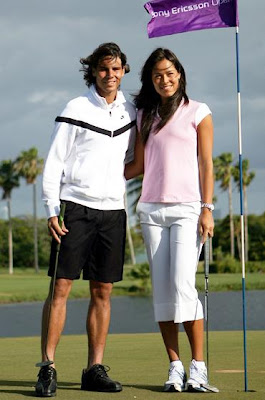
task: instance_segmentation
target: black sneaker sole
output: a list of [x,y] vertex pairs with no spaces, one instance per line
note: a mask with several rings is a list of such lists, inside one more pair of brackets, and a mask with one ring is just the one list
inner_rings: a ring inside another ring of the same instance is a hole
[[36,397],[47,397],[45,398],[50,397],[55,397],[56,395],[56,393],[49,394],[37,393],[36,392]]
[[37,397],[55,397],[56,395],[56,391],[51,393],[44,393],[43,391],[39,391],[35,390],[36,396]]

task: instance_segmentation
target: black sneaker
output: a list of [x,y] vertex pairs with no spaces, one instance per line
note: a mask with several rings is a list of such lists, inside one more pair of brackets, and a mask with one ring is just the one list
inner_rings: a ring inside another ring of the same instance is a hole
[[118,382],[111,380],[108,375],[107,372],[110,368],[99,364],[95,364],[87,371],[83,369],[81,385],[81,390],[93,391],[104,392],[118,392],[122,391],[122,385]]
[[45,366],[40,369],[38,376],[39,377],[35,387],[36,395],[39,397],[52,397],[56,396],[57,380],[57,375],[56,371],[53,367],[49,366]]

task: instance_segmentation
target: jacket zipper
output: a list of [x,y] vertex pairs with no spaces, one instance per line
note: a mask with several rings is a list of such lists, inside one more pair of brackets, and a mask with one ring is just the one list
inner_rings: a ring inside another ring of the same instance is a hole
[[[111,137],[113,138],[114,131],[111,131]],[[113,112],[109,111],[109,116],[112,117],[112,113]]]
[[[105,196],[103,196],[107,198],[108,196],[109,191],[108,186],[109,188],[108,184],[109,186],[109,178],[107,174],[106,175],[105,191]],[[112,113],[110,109],[109,111],[109,116],[111,120],[112,117]],[[115,131],[111,131],[111,138],[113,138],[114,132]],[[110,162],[111,161],[108,161],[108,166]],[[109,168],[108,169],[109,171]]]

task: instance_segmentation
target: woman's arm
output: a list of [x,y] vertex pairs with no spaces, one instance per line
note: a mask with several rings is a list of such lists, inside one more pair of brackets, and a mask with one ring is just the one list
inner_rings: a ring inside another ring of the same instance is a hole
[[134,151],[134,160],[129,163],[125,165],[125,169],[124,173],[126,180],[132,179],[133,178],[143,173],[144,171],[144,146],[139,132],[137,131],[135,144]]
[[[207,115],[199,124],[197,128],[198,140],[198,158],[199,166],[200,186],[202,198],[202,203],[212,203],[214,187],[213,163],[212,159],[213,139],[213,124],[211,115]],[[209,235],[211,237],[213,236],[214,224],[212,213],[208,208],[202,208],[200,217],[199,222],[199,231],[202,237],[202,242],[204,243]]]

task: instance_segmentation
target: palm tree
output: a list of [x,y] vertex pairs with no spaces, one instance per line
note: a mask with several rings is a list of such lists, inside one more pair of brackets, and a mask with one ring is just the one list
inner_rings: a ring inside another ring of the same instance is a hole
[[37,206],[36,185],[37,177],[41,174],[43,170],[44,160],[38,157],[38,151],[34,146],[27,151],[22,151],[15,161],[15,167],[17,172],[25,179],[27,184],[33,184],[33,220],[34,242],[34,267],[36,272],[39,272],[38,259],[38,243],[37,220]]
[[2,199],[6,199],[7,203],[8,213],[8,232],[9,254],[9,274],[13,274],[13,244],[12,231],[11,208],[11,193],[14,188],[19,186],[19,175],[15,170],[13,161],[9,160],[3,160],[0,165],[0,186],[2,187],[3,191]]
[[233,160],[233,156],[232,153],[222,153],[218,158],[217,156],[214,160],[215,179],[220,182],[220,188],[224,191],[228,191],[229,210],[230,226],[230,252],[233,259],[235,255],[234,236],[234,222],[233,218],[232,195],[232,176],[234,168],[232,164]]
[[[248,159],[244,159],[243,161],[242,159],[242,187],[243,191],[244,207],[244,224],[245,246],[245,260],[248,261],[249,237],[248,239],[248,215],[247,194],[247,186],[249,186],[251,182],[254,178],[255,176],[255,172],[250,172],[248,171],[249,167],[249,161]],[[233,176],[239,190],[240,190],[240,176],[239,161],[235,166],[233,170]]]

